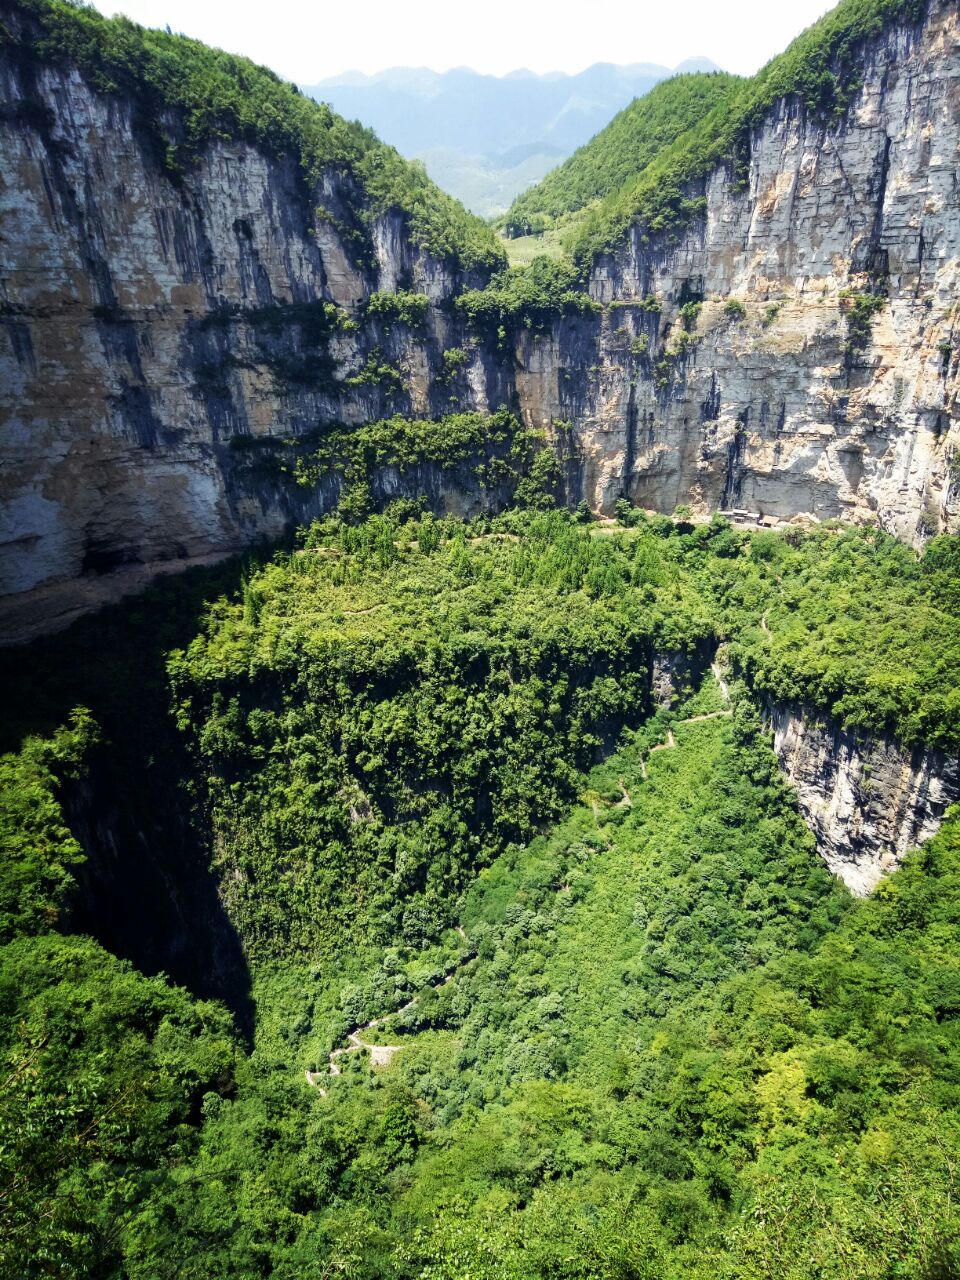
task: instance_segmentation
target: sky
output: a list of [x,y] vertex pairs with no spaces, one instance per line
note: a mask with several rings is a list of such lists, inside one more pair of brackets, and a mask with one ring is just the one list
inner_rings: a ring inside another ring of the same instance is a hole
[[337,0],[310,4],[300,0],[95,0],[97,8],[108,14],[121,12],[143,25],[170,28],[268,65],[285,77],[306,85],[351,69],[372,73],[394,65],[425,66],[440,72],[459,65],[499,76],[522,66],[539,73],[556,70],[574,73],[595,62],[654,62],[672,67],[689,57],[707,56],[728,71],[750,75],[833,5],[833,0],[792,0],[786,5],[773,0],[594,0],[575,6],[544,0],[475,0],[460,7],[443,0]]

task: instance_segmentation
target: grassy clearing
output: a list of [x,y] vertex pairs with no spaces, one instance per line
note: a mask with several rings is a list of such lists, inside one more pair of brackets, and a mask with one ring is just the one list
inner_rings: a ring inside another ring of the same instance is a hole
[[545,256],[555,259],[562,258],[561,232],[559,229],[552,229],[540,235],[532,235],[503,240],[503,246],[506,250],[510,266],[528,266],[537,256]]

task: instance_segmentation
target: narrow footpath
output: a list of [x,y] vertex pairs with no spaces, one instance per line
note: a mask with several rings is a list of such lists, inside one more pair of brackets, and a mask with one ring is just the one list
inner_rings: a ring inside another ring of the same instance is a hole
[[[403,1050],[403,1045],[368,1044],[361,1038],[364,1032],[374,1030],[417,1005],[418,997],[414,996],[403,1006],[357,1027],[346,1034],[346,1044],[333,1049],[329,1054],[327,1072],[305,1069],[305,1080],[323,1096],[328,1094],[321,1082],[341,1075],[342,1071],[338,1061],[342,1056],[365,1050],[369,1053],[371,1065],[377,1067],[389,1065],[395,1055]],[[693,724],[733,715],[730,706],[724,709],[679,720],[678,725]],[[469,951],[445,976],[442,981],[433,984],[432,989],[440,989],[453,981],[460,970],[474,955]],[[711,668],[723,700],[730,703],[729,688],[716,661]],[[651,747],[647,753],[647,760],[654,752],[674,749],[677,744],[672,728],[668,727],[666,741]],[[619,806],[632,808],[632,799],[621,777],[619,784],[622,795]],[[646,763],[642,758],[640,762],[641,777],[647,779]],[[466,943],[467,936],[462,926],[456,925],[456,931]],[[595,799],[593,805],[595,818],[600,819]]]

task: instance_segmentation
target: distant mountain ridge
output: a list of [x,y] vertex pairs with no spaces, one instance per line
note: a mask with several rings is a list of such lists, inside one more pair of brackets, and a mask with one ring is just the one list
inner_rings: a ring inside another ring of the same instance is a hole
[[655,86],[650,92],[632,101],[586,144],[579,148],[541,182],[521,193],[514,201],[504,220],[510,236],[544,232],[557,221],[566,221],[636,178],[652,160],[686,131],[696,126],[716,107],[745,83],[740,77],[721,72],[690,72],[677,74]]
[[539,74],[521,68],[502,76],[484,75],[464,66],[440,73],[427,68],[393,67],[372,75],[352,71],[303,87],[305,93],[330,104],[339,114],[362,122],[409,157],[423,160],[433,180],[485,217],[503,212],[517,194],[538,180],[606,125],[615,114],[661,81],[679,72],[719,69],[707,58],[692,58],[672,69],[655,63],[597,63],[574,75],[558,72]]

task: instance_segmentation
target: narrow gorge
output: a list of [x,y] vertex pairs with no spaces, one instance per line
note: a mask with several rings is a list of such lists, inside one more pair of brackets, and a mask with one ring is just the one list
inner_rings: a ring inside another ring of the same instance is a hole
[[960,400],[960,11],[954,0],[842,0],[754,75],[684,72],[657,84],[491,223],[480,221],[377,136],[248,59],[69,0],[0,0],[0,1079],[0,1280],[762,1280],[949,1280],[960,1268]]

